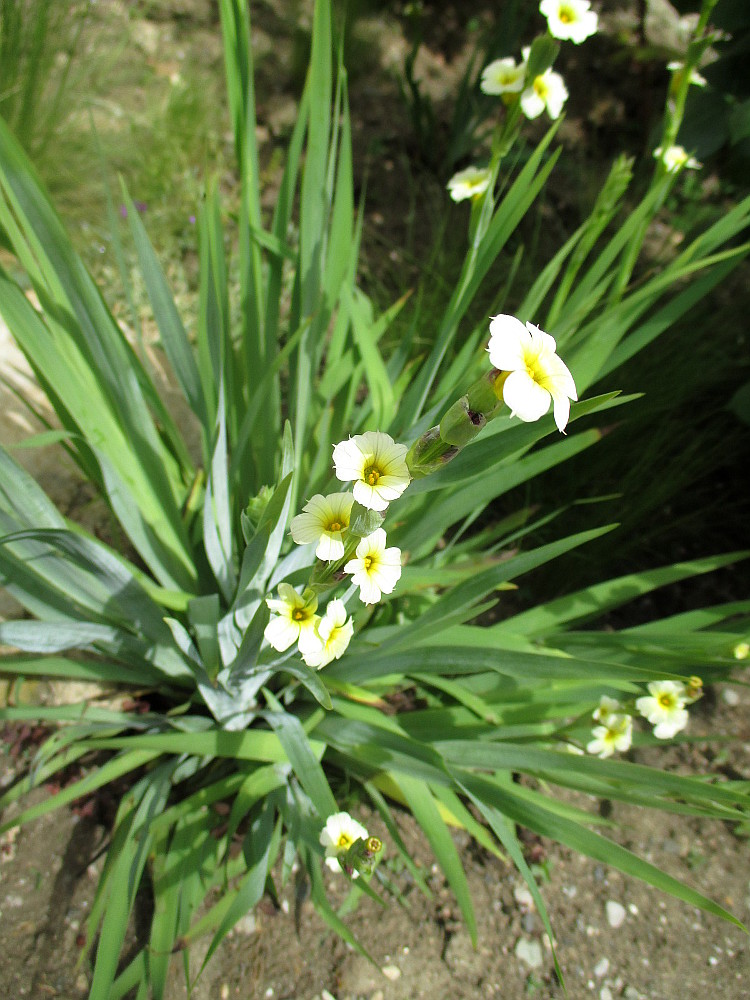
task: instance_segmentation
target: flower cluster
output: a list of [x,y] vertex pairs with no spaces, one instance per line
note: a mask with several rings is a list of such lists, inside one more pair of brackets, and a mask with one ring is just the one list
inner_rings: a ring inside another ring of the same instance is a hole
[[[291,536],[300,545],[314,544],[317,559],[330,566],[327,586],[335,585],[341,575],[350,574],[364,604],[376,604],[384,594],[391,594],[401,575],[401,554],[399,548],[386,546],[386,532],[380,527],[372,527],[367,534],[352,531],[352,517],[355,507],[376,513],[376,525],[390,503],[401,496],[411,479],[406,460],[407,446],[396,443],[386,432],[370,431],[341,442],[334,447],[333,460],[337,479],[353,484],[352,493],[315,494],[291,522]],[[318,598],[315,588],[307,587],[301,595],[288,583],[280,583],[277,598],[267,598],[266,603],[273,615],[265,630],[265,638],[275,650],[284,651],[295,643],[308,666],[319,669],[343,655],[353,635],[353,623],[341,598],[330,601],[323,616],[317,614]]]
[[359,878],[360,871],[370,875],[382,850],[382,843],[378,838],[370,835],[365,827],[356,820],[347,812],[340,812],[329,816],[319,838],[320,844],[325,848],[325,864],[331,870],[338,873],[343,871],[353,879]]
[[[702,694],[702,680],[694,675],[686,682],[666,680],[651,682],[647,685],[649,694],[635,700],[635,709],[654,727],[653,734],[657,739],[670,739],[686,727],[688,720],[687,706],[698,700]],[[586,746],[587,752],[606,758],[617,752],[624,752],[631,747],[633,718],[617,700],[603,695],[592,716],[597,725],[592,730],[592,739]]]
[[[506,105],[518,105],[525,118],[534,119],[546,112],[552,120],[559,118],[569,95],[562,76],[548,65],[532,75],[529,71],[531,49],[531,45],[522,50],[520,62],[509,56],[494,60],[484,67],[480,81],[480,88],[484,94],[500,97]],[[598,21],[597,14],[590,9],[590,0],[541,0],[539,11],[547,20],[549,37],[579,44],[597,31]],[[489,186],[491,175],[490,169],[471,166],[454,175],[448,183],[449,196],[455,201],[480,199]]]

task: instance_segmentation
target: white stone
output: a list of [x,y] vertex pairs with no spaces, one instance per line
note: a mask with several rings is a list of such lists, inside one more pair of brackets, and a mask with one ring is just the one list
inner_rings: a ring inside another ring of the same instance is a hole
[[254,913],[248,913],[237,921],[235,928],[238,933],[246,935],[254,934],[257,928],[256,919]]
[[538,941],[521,937],[518,941],[515,948],[515,954],[518,959],[522,961],[531,968],[539,968],[543,962],[542,948]]
[[610,926],[616,929],[622,925],[626,916],[626,909],[618,902],[610,900],[606,904],[606,912],[607,920]]
[[382,967],[382,972],[390,981],[394,981],[398,980],[401,976],[401,970],[397,966],[393,965],[387,965]]
[[735,707],[739,704],[740,700],[739,694],[733,688],[726,688],[722,693],[723,700],[729,707]]
[[600,990],[599,996],[599,1000],[613,1000],[613,995],[609,987],[605,986]]
[[527,885],[523,883],[520,883],[515,886],[513,890],[514,897],[519,906],[525,909],[530,910],[535,909],[534,901],[531,893]]
[[604,956],[597,964],[594,968],[594,975],[598,978],[603,977],[608,973],[610,964],[608,959]]

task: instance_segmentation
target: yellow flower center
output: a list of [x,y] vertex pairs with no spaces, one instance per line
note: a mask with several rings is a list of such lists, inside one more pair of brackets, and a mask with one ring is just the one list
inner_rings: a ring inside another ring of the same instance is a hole
[[540,361],[539,356],[525,356],[525,361],[526,371],[530,378],[537,384],[543,386],[546,375],[546,371]]
[[549,91],[548,85],[542,76],[537,76],[534,81],[533,88],[539,97],[543,100],[545,100]]
[[564,24],[568,24],[574,22],[574,17],[573,13],[569,8],[565,7],[561,7],[559,13],[559,20]]
[[666,709],[671,709],[674,705],[674,696],[666,692],[659,695],[657,699],[660,706]]
[[372,565],[374,560],[371,556],[366,556],[363,560],[364,568],[369,571]]
[[371,466],[364,470],[364,481],[371,486],[376,486],[381,475],[381,473],[375,466]]
[[353,840],[346,832],[342,832],[340,835],[336,844],[336,847],[343,850],[347,850],[353,844]]
[[328,527],[328,531],[333,532],[337,532],[342,530],[342,524],[338,521],[335,520],[330,523]]
[[304,609],[300,608],[296,608],[293,613],[292,616],[295,621],[300,621],[304,620],[307,616]]

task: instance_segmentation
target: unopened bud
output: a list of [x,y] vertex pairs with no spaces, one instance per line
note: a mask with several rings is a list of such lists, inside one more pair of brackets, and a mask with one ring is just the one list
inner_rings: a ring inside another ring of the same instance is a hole
[[690,677],[686,686],[685,694],[687,699],[691,702],[697,701],[703,695],[703,684],[702,679],[698,676],[694,675]]
[[454,403],[442,418],[439,427],[440,438],[448,444],[461,448],[470,442],[486,424],[486,419],[480,411],[471,408],[468,395],[464,395]]

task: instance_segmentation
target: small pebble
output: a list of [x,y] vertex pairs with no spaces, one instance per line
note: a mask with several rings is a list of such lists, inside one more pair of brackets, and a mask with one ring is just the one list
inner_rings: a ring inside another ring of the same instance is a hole
[[613,1000],[613,995],[609,987],[605,986],[600,990],[599,996],[599,1000]]
[[522,961],[531,968],[539,968],[543,962],[542,948],[538,941],[521,937],[518,941],[515,948],[515,954],[518,959]]
[[323,989],[321,995],[321,1000],[337,1000],[327,989]]
[[606,904],[606,914],[609,925],[613,928],[617,929],[623,924],[626,914],[625,908],[618,902],[610,900]]
[[401,975],[401,970],[397,966],[391,965],[387,965],[382,967],[382,971],[385,976],[391,981],[395,981],[399,979]]
[[534,901],[531,893],[528,887],[524,884],[517,884],[513,890],[513,894],[516,901],[521,907],[530,910],[535,909]]
[[631,986],[627,986],[625,989],[623,994],[624,1000],[641,1000],[641,998],[638,990]]
[[716,956],[712,955],[708,957],[708,962],[711,966],[715,966],[718,964],[719,960]]
[[252,913],[248,913],[237,921],[235,928],[238,933],[246,935],[252,935],[256,930],[256,916]]
[[525,913],[522,918],[522,924],[524,931],[530,934],[534,933],[537,929],[537,923],[535,915],[532,913]]
[[605,976],[609,970],[610,963],[608,959],[604,956],[597,964],[594,968],[594,974],[597,978],[601,978]]
[[633,915],[638,915],[639,911],[637,905],[634,903],[629,903],[627,908],[629,912]]
[[735,707],[739,704],[740,700],[739,694],[733,688],[726,688],[722,693],[723,700],[729,707]]

